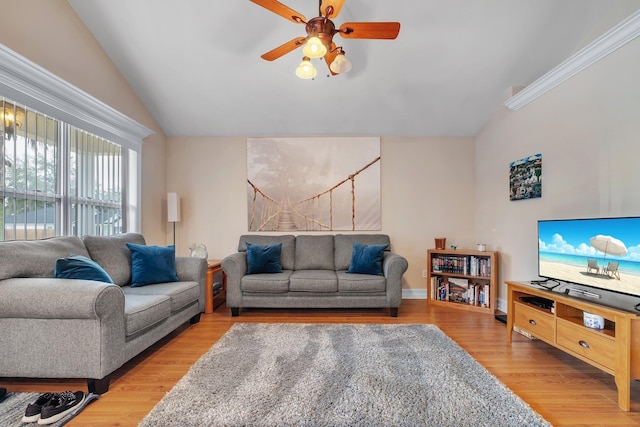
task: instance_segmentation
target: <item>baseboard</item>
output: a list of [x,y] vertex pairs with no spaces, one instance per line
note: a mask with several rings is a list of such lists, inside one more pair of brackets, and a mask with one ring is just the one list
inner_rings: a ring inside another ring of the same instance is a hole
[[507,301],[503,299],[499,298],[497,300],[497,308],[498,310],[503,312],[506,313],[508,312],[507,307]]
[[402,292],[402,299],[421,299],[426,300],[427,298],[427,290],[425,289],[403,289]]

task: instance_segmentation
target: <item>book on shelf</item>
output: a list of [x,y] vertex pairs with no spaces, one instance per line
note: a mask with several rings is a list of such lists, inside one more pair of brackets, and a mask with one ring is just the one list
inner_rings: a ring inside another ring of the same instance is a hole
[[467,279],[455,278],[449,278],[448,281],[449,286],[448,300],[453,302],[464,303],[469,303],[469,283]]
[[448,300],[449,296],[449,286],[448,282],[442,280],[442,278],[437,276],[431,277],[430,291],[431,299],[436,300],[444,301]]
[[474,276],[489,277],[491,276],[491,258],[489,257],[467,256],[439,255],[432,258],[432,272],[450,273]]

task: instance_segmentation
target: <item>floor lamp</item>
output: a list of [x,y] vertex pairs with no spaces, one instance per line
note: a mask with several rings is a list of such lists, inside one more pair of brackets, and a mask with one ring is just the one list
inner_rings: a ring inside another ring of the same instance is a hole
[[176,242],[176,237],[175,226],[176,222],[180,222],[180,200],[177,193],[173,192],[169,192],[167,195],[167,216],[168,222],[173,222],[173,241],[174,247]]

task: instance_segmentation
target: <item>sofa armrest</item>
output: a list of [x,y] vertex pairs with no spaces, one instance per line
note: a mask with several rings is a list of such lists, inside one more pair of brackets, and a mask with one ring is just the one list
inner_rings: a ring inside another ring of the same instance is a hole
[[242,297],[241,284],[242,277],[246,274],[247,268],[247,257],[246,252],[237,252],[226,257],[222,261],[221,266],[227,277],[227,287],[226,294],[227,306],[230,307],[237,308],[241,306]]
[[206,259],[193,257],[176,257],[176,273],[180,281],[189,281],[198,282],[200,291],[199,298],[199,304],[200,312],[204,312],[205,308],[206,282],[206,276],[208,267]]
[[0,281],[0,318],[63,319],[94,319],[110,316],[115,312],[124,319],[124,294],[121,288],[117,285],[88,280],[61,279],[51,278],[14,278]]
[[387,282],[387,297],[391,307],[397,307],[400,305],[402,298],[402,277],[408,268],[408,263],[406,259],[398,254],[390,253],[385,253],[382,266],[384,275]]
[[0,359],[0,376],[17,376],[59,378],[82,378],[101,379],[124,363],[125,329],[124,309],[125,295],[119,286],[96,281],[49,278],[13,278],[0,281],[0,341],[3,347],[3,355]]

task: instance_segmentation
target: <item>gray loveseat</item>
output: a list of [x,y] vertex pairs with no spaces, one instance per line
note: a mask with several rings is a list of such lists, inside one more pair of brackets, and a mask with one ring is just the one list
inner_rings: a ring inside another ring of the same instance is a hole
[[[241,308],[255,307],[276,308],[389,308],[391,316],[396,317],[401,303],[402,287],[402,276],[409,266],[406,259],[388,249],[384,251],[381,275],[347,273],[352,257],[353,242],[365,245],[390,245],[389,235],[381,234],[339,234],[335,235],[283,235],[279,236],[263,235],[241,235],[237,252],[222,259],[222,267],[227,276],[227,305],[231,310],[233,316],[238,316]],[[270,245],[282,243],[281,254],[282,273],[247,274],[247,244]]]
[[[144,245],[145,241],[143,235],[131,233],[110,237],[86,236],[82,238],[68,236],[32,241],[0,242],[0,377],[63,378],[87,378],[89,392],[103,393],[108,390],[110,373],[185,322],[197,323],[205,303],[205,280],[207,267],[205,259],[181,257],[176,258],[176,272],[179,282],[151,284],[140,287],[131,287],[131,254],[125,242]],[[71,254],[82,255],[98,263],[108,273],[115,285],[98,281],[54,278],[55,261]]]

